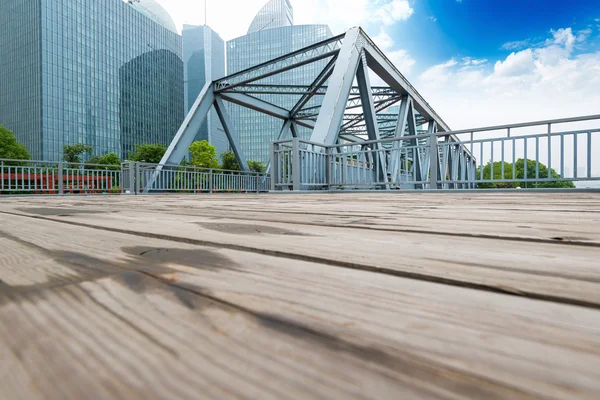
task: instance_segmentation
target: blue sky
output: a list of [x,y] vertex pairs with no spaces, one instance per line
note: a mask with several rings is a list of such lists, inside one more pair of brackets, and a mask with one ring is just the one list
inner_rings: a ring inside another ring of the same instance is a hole
[[570,27],[575,31],[595,28],[594,36],[596,40],[588,42],[586,46],[598,48],[598,23],[595,19],[600,17],[600,0],[464,0],[460,2],[453,0],[415,0],[410,3],[415,13],[404,23],[396,24],[388,34],[422,64],[435,64],[453,57],[462,57],[467,56],[492,60],[509,54],[516,49],[502,49],[504,43],[524,41],[539,42],[546,40],[549,30]]
[[[328,24],[335,35],[355,26],[362,26],[394,63],[453,129],[462,129],[508,123],[549,119],[600,113],[600,0],[296,0],[292,0],[296,24]],[[268,0],[208,0],[208,24],[226,40],[244,35],[253,17]],[[204,3],[200,0],[159,0],[171,14],[180,28],[183,23],[204,24]]]

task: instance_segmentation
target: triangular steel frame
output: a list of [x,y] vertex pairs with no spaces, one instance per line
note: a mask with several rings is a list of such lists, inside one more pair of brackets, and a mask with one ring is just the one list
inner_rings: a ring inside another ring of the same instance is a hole
[[[471,159],[469,155],[462,159],[456,158],[457,165],[448,146],[442,146],[442,156],[437,150],[432,157],[431,151],[439,142],[431,135],[451,131],[447,125],[359,26],[340,35],[206,84],[181,126],[160,163],[164,165],[178,165],[184,157],[199,128],[213,106],[217,109],[219,117],[241,168],[247,170],[247,161],[239,144],[226,104],[231,103],[257,111],[281,120],[283,129],[272,136],[281,139],[290,132],[294,138],[298,136],[297,126],[312,129],[310,141],[328,146],[350,142],[359,145],[361,141],[369,141],[365,146],[378,154],[372,161],[378,165],[376,181],[396,180],[399,175],[403,141],[396,141],[390,149],[384,149],[379,141],[383,136],[401,138],[408,134],[411,138],[404,146],[415,149],[412,162],[415,181],[430,182],[429,188],[441,187],[448,171],[451,177],[458,174],[469,178]],[[264,83],[267,78],[319,61],[323,67],[310,85],[299,85],[295,82],[276,85]],[[263,100],[260,96],[269,94],[293,95],[298,98],[290,109]],[[371,72],[388,85],[374,88],[370,82]],[[383,111],[399,101],[401,106],[397,117]],[[311,100],[316,97],[322,99],[317,107]],[[429,125],[427,132],[417,128],[425,124]],[[360,114],[347,111],[360,107]],[[422,143],[430,143],[430,148],[422,149]],[[426,135],[420,140],[416,135]],[[458,142],[450,135],[450,141]]]

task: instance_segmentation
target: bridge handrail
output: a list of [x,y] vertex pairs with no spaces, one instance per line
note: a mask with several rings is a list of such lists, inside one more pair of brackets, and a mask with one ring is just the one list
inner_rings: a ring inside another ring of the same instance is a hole
[[510,129],[514,129],[546,125],[552,125],[566,123],[582,122],[585,121],[600,120],[600,113],[595,115],[591,115],[549,120],[544,120],[529,122],[517,123],[502,125],[484,127],[444,132],[439,135],[445,135],[452,134],[456,135],[461,134],[483,132]]

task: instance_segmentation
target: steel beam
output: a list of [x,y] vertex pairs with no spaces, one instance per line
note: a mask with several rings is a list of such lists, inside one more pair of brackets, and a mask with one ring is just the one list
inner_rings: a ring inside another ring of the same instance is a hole
[[345,35],[340,35],[285,55],[228,76],[215,82],[216,91],[218,92],[253,82],[323,59],[336,55],[340,51],[340,47]]
[[285,120],[281,129],[278,135],[277,141],[278,140],[282,140],[287,133],[290,132],[291,134],[292,120],[290,119],[286,119],[288,120]]
[[415,102],[414,107],[426,120],[434,120],[438,126],[439,130],[445,132],[451,130],[448,126],[437,114],[433,109],[401,73],[394,66],[367,35],[361,30],[361,35],[364,39],[364,48],[368,65],[370,69],[374,71],[384,82],[399,93],[410,96]]
[[234,131],[234,126],[232,122],[225,106],[223,100],[220,96],[215,96],[215,100],[214,105],[229,142],[238,162],[239,166],[242,171],[249,171],[247,160],[239,143],[237,136]]
[[293,120],[291,125],[290,128],[291,133],[293,138],[298,138],[297,127],[296,128],[297,121]]
[[183,122],[160,162],[161,166],[157,168],[158,172],[162,169],[162,165],[179,165],[188,152],[189,147],[192,143],[206,118],[213,104],[215,98],[212,83],[206,83]]
[[[406,129],[409,113],[412,113],[412,99],[408,96],[404,96],[401,101],[394,137],[399,139],[405,136]],[[391,173],[394,178],[398,175],[400,168],[401,149],[404,147],[404,141],[399,141],[393,142],[391,156]]]
[[323,101],[311,138],[311,141],[328,145],[332,145],[336,143],[338,135],[354,78],[357,71],[361,53],[361,49],[359,44],[360,28],[352,28],[345,35],[332,76],[329,81],[328,89]]
[[224,100],[271,116],[277,118],[285,120],[290,118],[290,112],[273,104],[249,95],[240,93],[232,93],[224,92],[219,94]]
[[[377,115],[373,101],[372,94],[368,72],[365,61],[361,56],[356,75],[361,97],[361,101],[369,140],[380,140],[380,135],[378,127]],[[387,182],[387,177],[386,158],[382,151],[382,147],[380,143],[378,143],[371,147],[375,151],[374,157],[376,161],[376,165],[373,171],[379,171],[379,176],[375,177],[378,182]]]
[[[290,119],[286,119],[288,120],[285,120],[276,140],[278,141],[284,139],[284,137],[288,132],[292,134],[292,120]],[[267,165],[266,172],[266,174],[269,174],[271,169],[271,161],[269,161]],[[272,159],[275,157],[273,156],[270,158]],[[273,148],[272,151],[273,153]]]
[[[395,104],[401,100],[401,96],[394,94],[375,94],[376,90],[373,91],[374,103],[378,112],[383,110]],[[318,106],[306,107],[296,113],[295,118],[314,118],[318,117],[321,105],[316,105]],[[350,97],[347,102],[346,110],[348,110],[362,107],[360,97]],[[350,95],[354,95],[354,87]]]
[[292,116],[293,116],[307,104],[310,100],[319,90],[329,78],[333,72],[337,59],[337,57],[333,57],[317,77],[310,86],[308,91],[302,97],[293,107],[290,112]]
[[[223,92],[218,95],[227,101],[265,114],[279,119],[286,120],[291,119],[291,115],[289,111],[271,103],[265,101],[249,95],[240,93],[235,93]],[[294,120],[298,125],[312,129],[315,125],[309,121],[298,120]]]
[[[312,85],[278,84],[271,84],[249,83],[229,88],[221,89],[218,93],[225,93],[266,94],[301,95],[306,95],[311,93],[314,89]],[[393,97],[400,97],[394,89],[384,86],[373,86],[372,89],[375,100],[380,101]],[[349,101],[360,100],[359,94],[359,90],[357,86],[353,86],[350,93]],[[320,85],[314,93],[314,95],[325,95],[327,90],[328,86]],[[302,108],[302,110],[308,110],[312,108],[319,108],[320,106]]]

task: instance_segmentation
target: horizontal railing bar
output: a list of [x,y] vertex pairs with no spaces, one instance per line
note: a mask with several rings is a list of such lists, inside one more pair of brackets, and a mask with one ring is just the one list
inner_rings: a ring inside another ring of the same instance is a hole
[[475,133],[498,130],[523,128],[524,127],[529,127],[545,125],[552,124],[557,124],[578,122],[594,120],[600,120],[600,114],[592,115],[559,119],[538,121],[503,125],[484,127],[477,128],[473,129],[469,129],[445,132],[442,134],[453,134],[455,135],[460,134],[471,133],[471,132]]
[[569,131],[548,133],[527,135],[496,138],[478,139],[471,141],[471,140],[452,142],[438,142],[438,146],[443,146],[471,144],[485,143],[507,141],[541,138],[556,137],[571,135],[577,135],[589,133],[600,133],[600,129],[595,129],[591,130],[587,129],[586,130],[574,131]]
[[493,180],[448,180],[438,181],[438,183],[506,183],[525,182],[530,183],[541,182],[545,182],[580,181],[593,181],[600,180],[600,177],[585,177],[571,178],[567,177],[553,178],[542,178],[536,179],[535,177],[531,178],[530,177],[521,179],[517,178],[513,179]]

